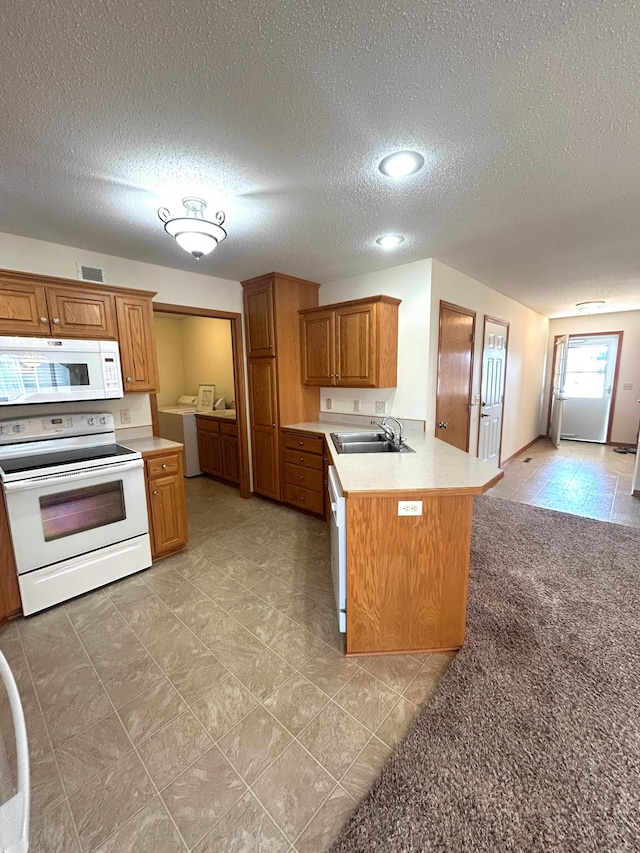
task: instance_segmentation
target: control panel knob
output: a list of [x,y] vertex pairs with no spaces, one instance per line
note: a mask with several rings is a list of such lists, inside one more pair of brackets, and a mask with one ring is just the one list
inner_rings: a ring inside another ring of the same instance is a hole
[[0,425],[0,435],[6,435],[10,433],[10,427],[8,426]]
[[100,418],[100,424],[107,424],[107,418],[104,416]]
[[15,424],[13,427],[13,432],[15,433],[19,433],[23,431],[24,429],[24,425],[19,424]]
[[87,420],[87,424],[90,426],[93,426],[94,424],[94,418],[88,418]]

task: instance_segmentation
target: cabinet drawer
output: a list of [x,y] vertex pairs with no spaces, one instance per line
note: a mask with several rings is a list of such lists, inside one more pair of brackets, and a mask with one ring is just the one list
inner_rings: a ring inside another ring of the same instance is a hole
[[324,444],[324,439],[321,437],[312,437],[299,434],[291,434],[284,432],[284,447],[287,449],[294,449],[314,454],[323,454]]
[[238,434],[237,425],[238,424],[221,421],[220,424],[220,432],[223,434],[232,436],[237,437]]
[[201,431],[219,433],[220,431],[220,422],[214,419],[207,417],[200,417],[196,416],[196,422],[197,430]]
[[324,478],[322,470],[318,470],[306,468],[299,465],[285,464],[285,479],[287,483],[303,487],[318,492],[323,492],[324,486]]
[[285,450],[284,457],[286,464],[297,465],[312,469],[323,470],[323,457],[313,454],[306,453],[295,450]]
[[159,476],[164,476],[172,474],[177,474],[179,471],[179,456],[175,454],[165,456],[146,459],[147,476],[149,480]]
[[324,514],[324,496],[322,492],[316,492],[287,483],[285,486],[285,499],[287,503],[310,511],[319,514]]

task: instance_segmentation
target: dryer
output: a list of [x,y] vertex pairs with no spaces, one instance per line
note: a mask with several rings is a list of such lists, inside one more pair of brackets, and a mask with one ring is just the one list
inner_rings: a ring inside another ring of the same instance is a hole
[[196,421],[197,396],[183,395],[178,400],[175,406],[158,408],[159,433],[161,437],[183,444],[183,464],[185,477],[192,477],[202,474],[199,463]]

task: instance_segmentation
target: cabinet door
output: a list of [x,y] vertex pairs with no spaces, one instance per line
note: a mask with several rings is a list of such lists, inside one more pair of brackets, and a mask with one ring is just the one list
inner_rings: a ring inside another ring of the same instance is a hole
[[145,297],[115,296],[121,361],[125,392],[153,392],[157,390],[157,363],[152,309],[151,300]]
[[49,317],[44,286],[17,283],[3,283],[0,287],[0,333],[10,335],[35,336],[43,335],[47,337],[50,333]]
[[304,315],[301,319],[302,378],[304,385],[328,386],[336,384],[335,376],[334,357],[335,344],[334,337],[334,311],[325,311]]
[[184,487],[184,483],[181,474],[175,474],[148,481],[149,492],[150,520],[153,558],[181,549],[187,542],[187,524]]
[[239,483],[238,439],[232,436],[221,434],[221,446],[223,474],[224,479],[234,483]]
[[280,487],[276,379],[276,369],[275,360],[271,358],[249,359],[248,368],[252,445],[254,492],[280,500]]
[[356,387],[375,387],[377,378],[375,374],[376,331],[375,318],[375,305],[361,305],[336,309],[335,314],[336,358],[336,369],[335,384],[339,386]]
[[70,288],[48,287],[47,298],[52,335],[66,338],[112,339],[117,337],[116,332],[115,299],[112,294],[86,290],[78,290]]
[[275,341],[273,311],[273,288],[271,282],[245,287],[244,296],[246,337],[247,335],[247,353],[249,357],[275,356]]
[[223,473],[221,442],[220,436],[218,432],[209,430],[197,430],[200,468],[206,473],[221,477]]

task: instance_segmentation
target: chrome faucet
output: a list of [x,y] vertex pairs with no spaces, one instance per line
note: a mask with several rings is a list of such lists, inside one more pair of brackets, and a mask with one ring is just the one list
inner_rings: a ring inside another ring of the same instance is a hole
[[[396,418],[392,416],[385,416],[381,423],[374,420],[371,421],[372,425],[375,425],[381,428],[387,438],[395,447],[400,448],[404,443],[403,427],[400,421]],[[396,422],[398,428],[397,430],[387,424],[388,419]]]

